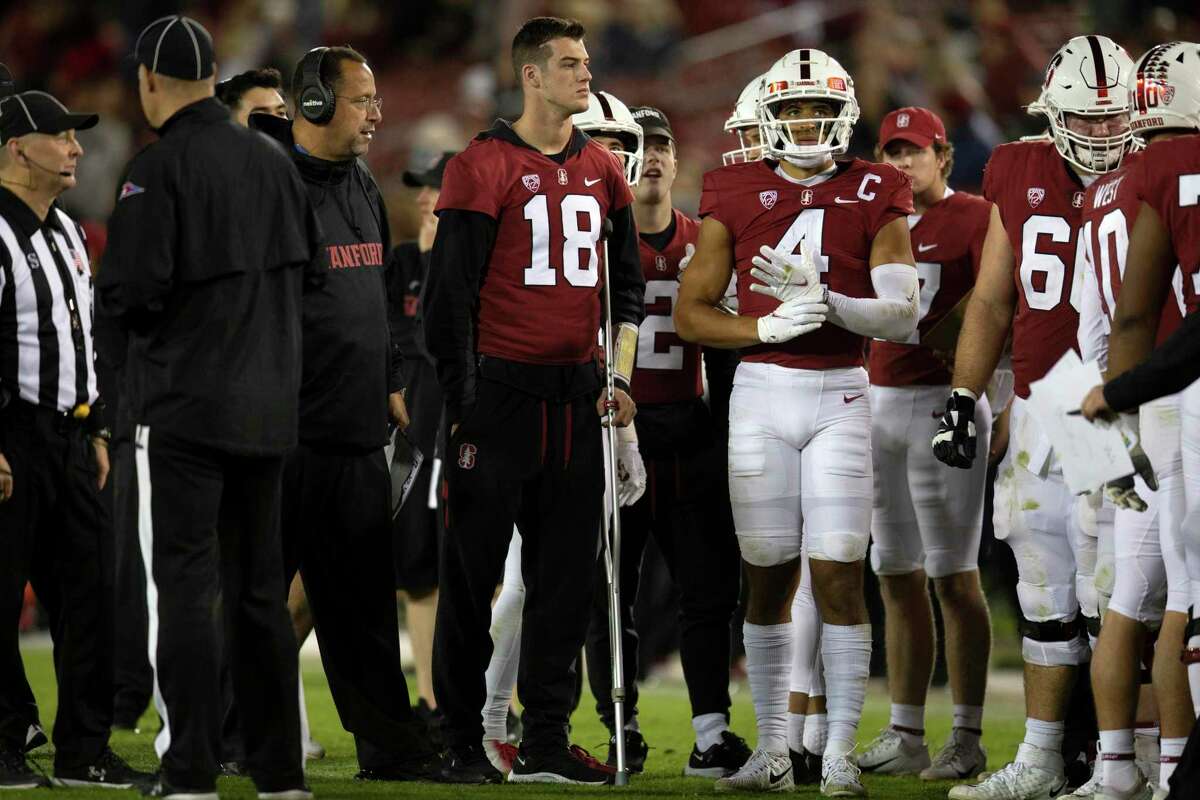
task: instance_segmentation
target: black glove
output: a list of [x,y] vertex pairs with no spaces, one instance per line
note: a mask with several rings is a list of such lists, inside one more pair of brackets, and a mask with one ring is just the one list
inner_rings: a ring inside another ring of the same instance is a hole
[[949,466],[965,469],[970,469],[976,455],[977,437],[974,416],[976,401],[966,394],[960,394],[956,389],[947,402],[946,411],[940,420],[938,430],[932,441],[933,450],[936,458]]

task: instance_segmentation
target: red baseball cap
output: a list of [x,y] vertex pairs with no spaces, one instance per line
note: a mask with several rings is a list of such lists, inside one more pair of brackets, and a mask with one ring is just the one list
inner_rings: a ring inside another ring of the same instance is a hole
[[909,142],[921,148],[929,147],[934,141],[945,143],[947,139],[944,126],[937,114],[925,108],[919,107],[905,107],[893,111],[886,115],[881,124],[879,136],[879,146],[884,149],[891,141],[898,139]]

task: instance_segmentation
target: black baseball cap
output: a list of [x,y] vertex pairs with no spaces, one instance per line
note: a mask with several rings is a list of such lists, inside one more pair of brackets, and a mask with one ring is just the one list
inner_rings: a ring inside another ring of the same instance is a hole
[[212,37],[200,23],[188,17],[177,15],[170,15],[153,21],[142,30],[135,43],[133,57],[150,71],[164,76],[191,81],[203,80],[214,75],[214,51]]
[[433,166],[424,172],[405,171],[402,177],[403,183],[410,187],[429,187],[437,189],[441,189],[445,168],[450,159],[456,155],[456,151],[444,151]]
[[99,117],[93,113],[74,113],[50,94],[32,90],[0,98],[0,144],[14,138],[33,133],[40,133],[54,135],[70,130],[81,130],[91,128],[97,124]]
[[663,136],[674,143],[675,139],[669,121],[663,112],[656,108],[648,106],[638,106],[630,109],[631,115],[642,127],[644,136]]

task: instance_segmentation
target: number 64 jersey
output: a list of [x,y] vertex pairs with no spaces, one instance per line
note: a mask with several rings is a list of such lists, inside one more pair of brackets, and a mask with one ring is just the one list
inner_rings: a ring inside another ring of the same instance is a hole
[[[801,241],[811,253],[825,285],[831,290],[854,298],[875,296],[868,269],[873,238],[884,225],[913,213],[910,179],[891,166],[855,159],[836,163],[835,174],[822,182],[804,185],[781,175],[777,162],[769,160],[731,165],[708,172],[704,177],[700,217],[710,216],[724,225],[733,238],[739,309],[740,314],[756,317],[767,315],[779,304],[773,297],[750,291],[752,259],[764,244],[784,253],[799,255]],[[827,323],[815,331],[784,343],[755,345],[742,350],[742,360],[812,370],[862,366],[864,337]]]

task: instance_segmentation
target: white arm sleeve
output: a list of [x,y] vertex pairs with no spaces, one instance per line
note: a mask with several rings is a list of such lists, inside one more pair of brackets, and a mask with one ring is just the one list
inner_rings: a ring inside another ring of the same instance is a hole
[[907,340],[916,329],[919,312],[919,284],[916,267],[897,263],[889,263],[870,268],[870,274],[876,298],[854,298],[829,290],[827,302],[829,309],[827,320],[845,329],[863,336],[901,342]]
[[1077,333],[1077,339],[1082,361],[1097,361],[1101,372],[1105,371],[1107,366],[1108,338],[1110,331],[1110,324],[1101,304],[1100,291],[1095,271],[1090,264],[1081,265],[1084,270],[1079,327]]

